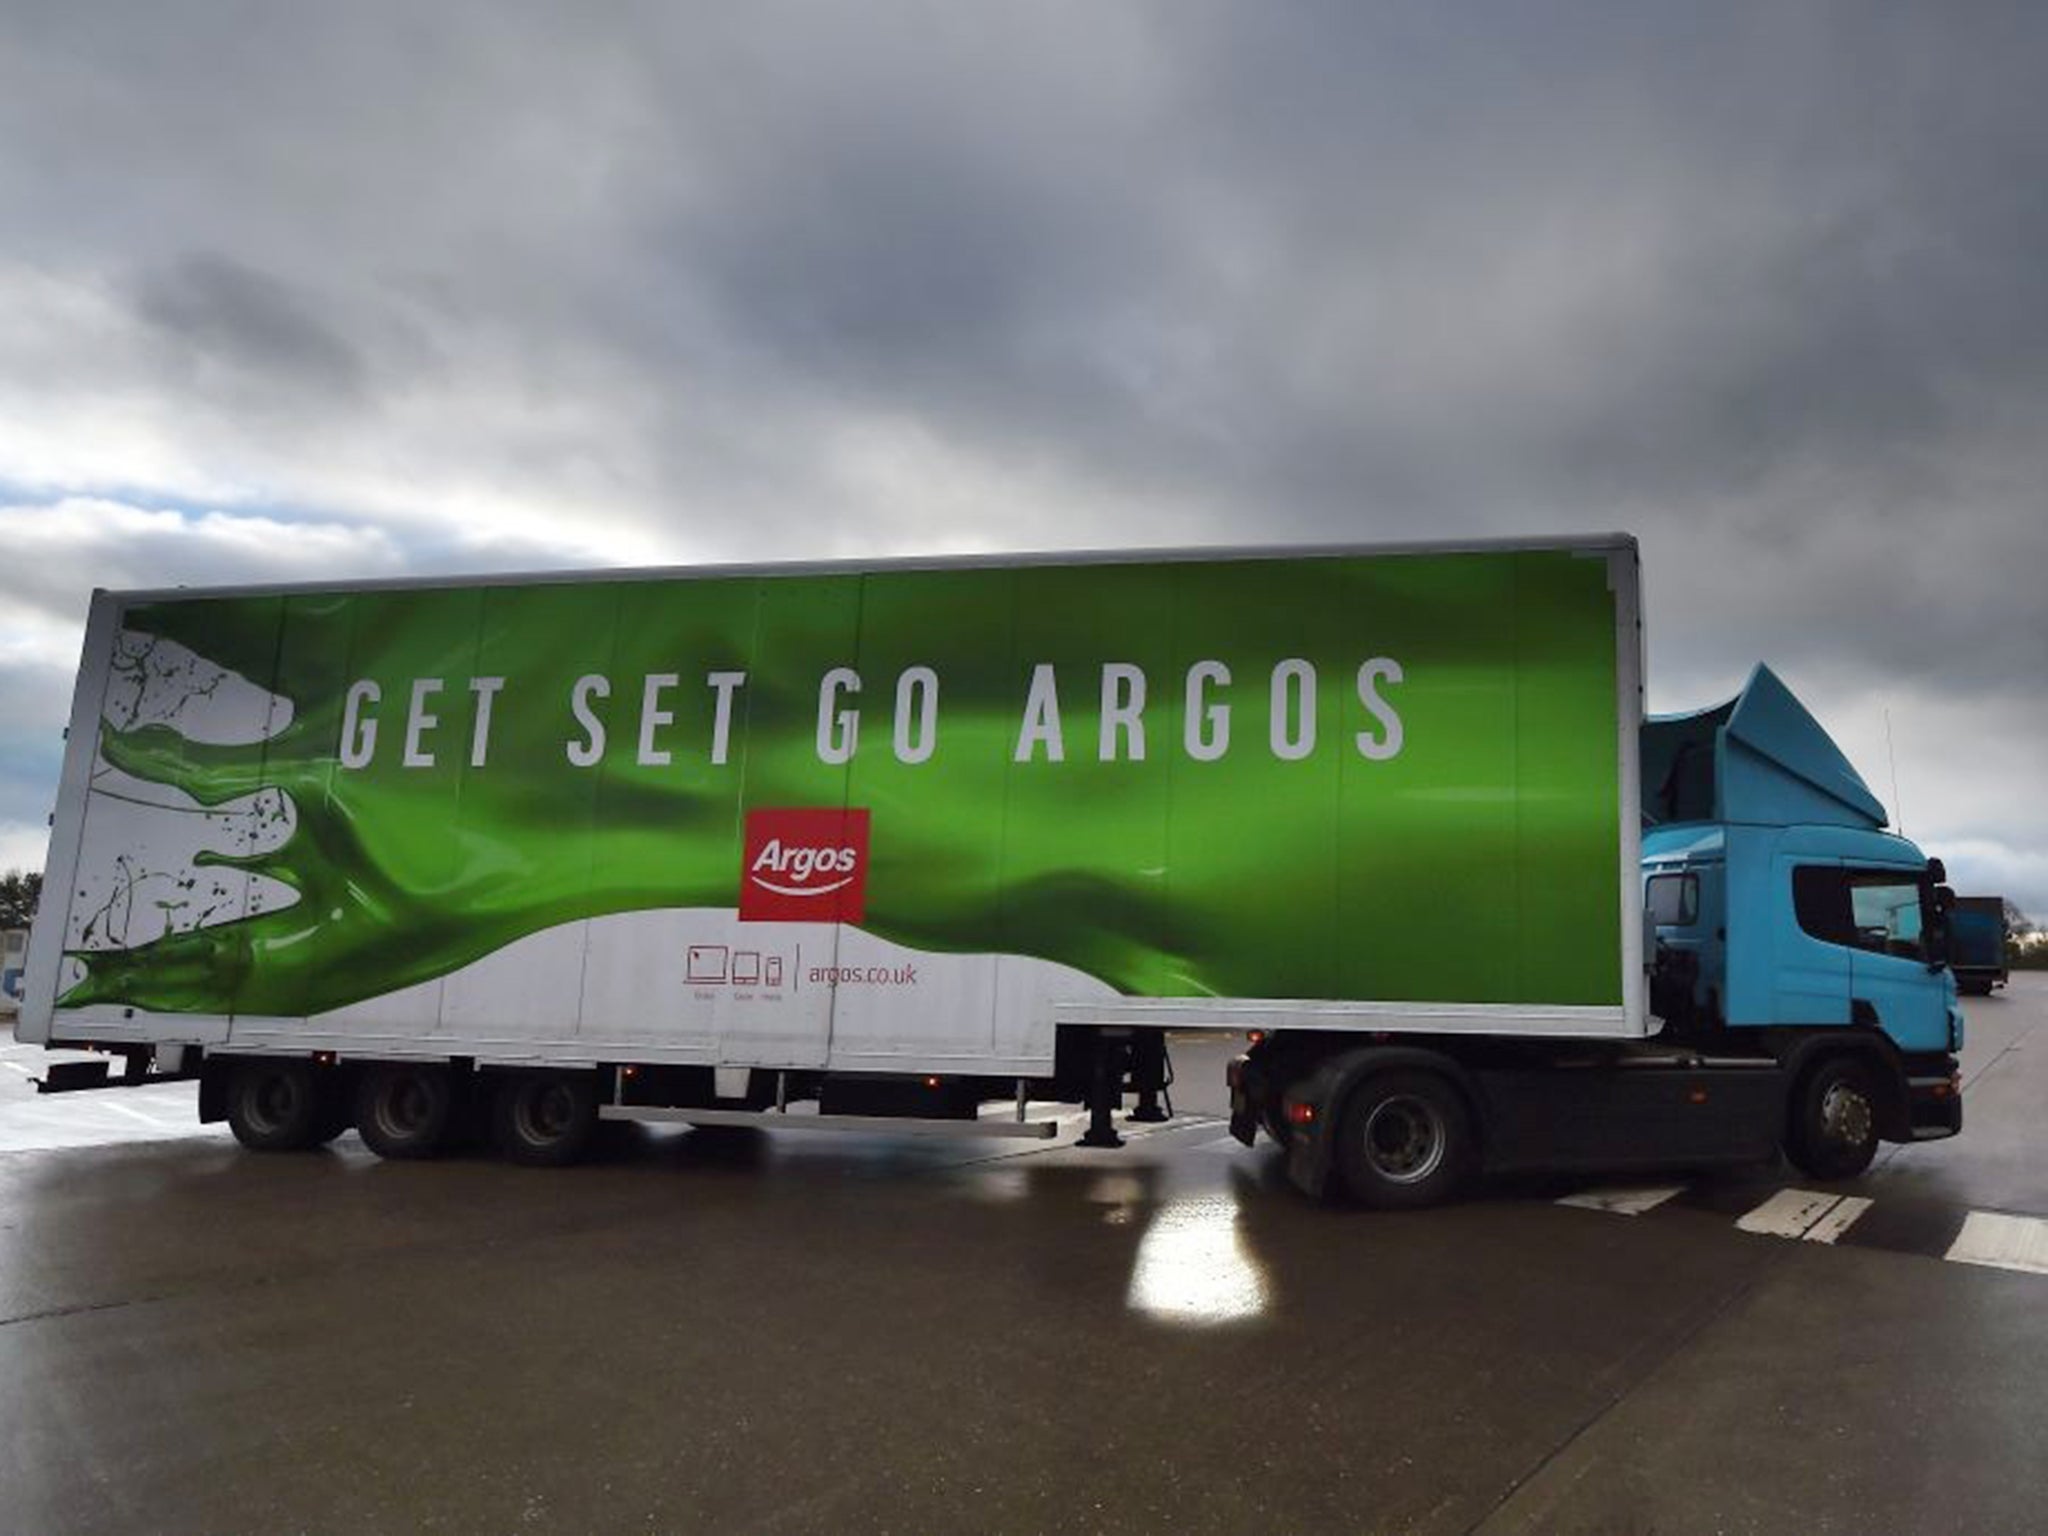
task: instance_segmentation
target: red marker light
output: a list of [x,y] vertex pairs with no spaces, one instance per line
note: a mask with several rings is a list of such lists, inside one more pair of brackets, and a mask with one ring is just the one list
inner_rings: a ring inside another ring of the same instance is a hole
[[1313,1123],[1316,1115],[1315,1105],[1298,1101],[1288,1101],[1285,1105],[1285,1118],[1290,1125],[1305,1126]]
[[923,1080],[925,1086],[931,1089],[935,1089],[941,1086],[941,1077],[935,1076],[926,1076]]
[[1247,1032],[1246,1038],[1250,1044],[1255,1045],[1262,1044],[1267,1037],[1266,1031],[1255,1029]]

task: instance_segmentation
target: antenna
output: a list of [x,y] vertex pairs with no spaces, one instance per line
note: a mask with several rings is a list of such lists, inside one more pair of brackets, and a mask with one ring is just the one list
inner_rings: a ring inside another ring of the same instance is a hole
[[1890,712],[1887,704],[1883,710],[1886,733],[1887,753],[1892,783],[1894,811],[1897,821],[1898,834],[1902,837],[1906,835],[1902,801],[1899,791]]

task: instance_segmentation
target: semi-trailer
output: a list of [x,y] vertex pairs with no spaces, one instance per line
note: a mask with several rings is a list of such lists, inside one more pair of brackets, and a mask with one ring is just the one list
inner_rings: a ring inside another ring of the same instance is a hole
[[[1226,1031],[1254,1042],[1230,1067],[1234,1133],[1275,1139],[1298,1186],[1390,1207],[1443,1199],[1476,1170],[1793,1158],[1825,1177],[1859,1172],[1879,1142],[1954,1134],[1962,1021],[1944,959],[1945,889],[1803,706],[1764,668],[1720,709],[1645,722],[1637,545],[1618,535],[1527,542],[895,561],[93,594],[18,1038],[122,1058],[120,1084],[197,1077],[200,1111],[256,1150],[313,1147],[352,1125],[381,1156],[429,1157],[480,1124],[513,1161],[571,1162],[604,1119],[1050,1138],[1032,1103],[1085,1104],[1088,1146],[1117,1145],[1116,1115],[1167,1115],[1172,1032]],[[103,1060],[50,1068],[46,1089],[116,1086]]]
[[2009,984],[2007,948],[2009,933],[2004,897],[1994,896],[1959,896],[1954,900],[1951,921],[1952,971],[1959,991],[1968,994],[1988,997],[1995,987]]

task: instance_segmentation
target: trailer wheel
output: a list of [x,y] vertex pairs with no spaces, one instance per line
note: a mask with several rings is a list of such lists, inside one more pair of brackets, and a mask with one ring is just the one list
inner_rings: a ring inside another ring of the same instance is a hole
[[437,1155],[449,1141],[454,1121],[454,1094],[447,1070],[435,1064],[394,1064],[371,1068],[363,1077],[356,1096],[356,1125],[365,1144],[380,1157],[395,1159],[422,1159]]
[[1820,1062],[1802,1080],[1791,1105],[1786,1151],[1798,1168],[1813,1178],[1825,1180],[1849,1179],[1861,1174],[1872,1162],[1879,1140],[1880,1097],[1872,1071],[1865,1059],[1853,1054],[1836,1054]]
[[1337,1164],[1347,1191],[1359,1202],[1380,1209],[1417,1209],[1447,1200],[1463,1182],[1472,1163],[1474,1149],[1470,1115],[1459,1093],[1444,1079],[1426,1071],[1396,1071],[1369,1077],[1351,1093],[1340,1122]]
[[311,1070],[305,1063],[281,1059],[248,1061],[237,1066],[228,1090],[227,1117],[233,1135],[245,1148],[261,1151],[301,1150],[321,1142],[327,1122],[327,1110]]
[[577,1160],[589,1144],[598,1118],[595,1085],[589,1077],[570,1073],[530,1073],[512,1077],[501,1086],[494,1100],[494,1135],[499,1150],[509,1161],[530,1166],[561,1166]]

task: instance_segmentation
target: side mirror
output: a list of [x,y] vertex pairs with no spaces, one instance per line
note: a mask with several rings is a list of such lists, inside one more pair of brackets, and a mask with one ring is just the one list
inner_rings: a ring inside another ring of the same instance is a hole
[[[1930,972],[1938,972],[1950,964],[1950,914],[1955,907],[1956,897],[1952,888],[1944,884],[1936,884],[1933,889],[1932,911],[1926,934],[1927,963]],[[1930,860],[1930,866],[1938,868],[1940,860]]]
[[1942,859],[1936,856],[1931,856],[1927,859],[1926,870],[1929,880],[1938,886],[1947,881],[1945,865]]

